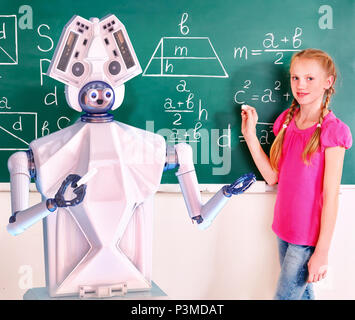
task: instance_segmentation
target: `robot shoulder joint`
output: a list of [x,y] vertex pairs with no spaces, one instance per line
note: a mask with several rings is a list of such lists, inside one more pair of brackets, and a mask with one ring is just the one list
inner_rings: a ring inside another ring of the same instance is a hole
[[35,177],[35,167],[32,150],[30,148],[28,151],[24,152],[25,151],[20,151],[12,154],[9,158],[7,163],[8,167],[8,169],[11,175],[16,174],[24,174],[32,178]]
[[185,143],[180,143],[176,145],[175,146],[175,150],[180,167],[179,172],[186,172],[194,170],[193,157],[193,152],[192,148],[189,144]]

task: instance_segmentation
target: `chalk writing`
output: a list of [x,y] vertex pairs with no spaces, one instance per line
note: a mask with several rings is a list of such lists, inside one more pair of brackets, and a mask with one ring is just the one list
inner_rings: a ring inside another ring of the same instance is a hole
[[[257,136],[261,145],[269,145],[272,143],[273,135],[273,123],[261,122],[257,122],[256,128]],[[243,135],[239,135],[238,137],[240,143],[244,143],[246,142]]]
[[143,76],[162,77],[200,77],[223,78],[227,78],[228,75],[209,38],[207,37],[163,37],[159,42],[143,73]]
[[[249,100],[256,102],[260,101],[260,102],[264,103],[287,102],[291,95],[287,92],[280,94],[276,96],[275,92],[281,91],[281,86],[282,84],[280,80],[274,81],[272,88],[266,88],[260,92],[251,92],[252,84],[252,80],[245,80],[243,86],[241,90],[237,90],[234,95],[234,99],[235,103],[240,104],[245,104]],[[276,98],[280,96],[283,97],[282,100]]]
[[18,65],[18,51],[17,30],[17,15],[0,15],[0,65]]
[[37,139],[37,112],[11,112],[7,111],[5,112],[0,112],[0,151],[19,150],[27,150],[29,144],[32,140]]
[[[302,41],[301,37],[303,33],[302,27],[295,27],[293,35],[289,39],[285,34],[278,42],[275,37],[274,33],[270,32],[266,33],[264,39],[262,43],[262,49],[251,49],[250,51],[252,56],[260,56],[267,53],[274,54],[274,64],[278,65],[284,63],[283,59],[285,53],[292,52],[296,52],[301,50]],[[238,58],[247,60],[249,51],[245,45],[241,47],[234,47],[233,56],[234,60]],[[285,48],[279,45],[281,41],[284,44],[288,44],[290,41],[291,46]]]

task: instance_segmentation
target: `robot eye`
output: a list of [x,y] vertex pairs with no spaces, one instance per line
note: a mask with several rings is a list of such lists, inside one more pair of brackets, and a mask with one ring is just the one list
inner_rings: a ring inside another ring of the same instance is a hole
[[113,93],[111,89],[110,88],[106,88],[103,92],[103,96],[106,101],[108,101],[112,100],[113,96]]
[[95,101],[98,99],[99,95],[98,91],[95,89],[91,89],[90,91],[89,89],[88,95],[89,99],[94,102]]

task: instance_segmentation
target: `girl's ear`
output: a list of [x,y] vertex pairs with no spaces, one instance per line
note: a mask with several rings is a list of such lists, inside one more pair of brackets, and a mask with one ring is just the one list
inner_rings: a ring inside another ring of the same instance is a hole
[[334,82],[334,76],[332,75],[328,77],[327,76],[326,81],[325,88],[323,89],[328,90],[331,86],[332,88],[332,86]]

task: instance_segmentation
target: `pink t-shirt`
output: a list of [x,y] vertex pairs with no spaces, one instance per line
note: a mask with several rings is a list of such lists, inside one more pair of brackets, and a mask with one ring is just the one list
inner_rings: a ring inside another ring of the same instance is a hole
[[[300,130],[296,125],[294,116],[286,130],[279,167],[278,186],[278,190],[274,213],[274,218],[272,226],[273,231],[283,240],[293,244],[315,246],[318,240],[323,199],[322,195],[323,189],[323,180],[325,160],[325,148],[330,147],[341,146],[347,149],[351,147],[352,143],[352,136],[349,127],[341,121],[335,117],[334,112],[329,112],[324,118],[321,129],[320,148],[315,152],[311,158],[311,165],[305,165],[302,159],[302,153],[308,141],[316,129],[316,124],[313,126],[304,130]],[[285,120],[288,110],[287,108],[276,120],[273,127],[275,135],[280,131]]]

